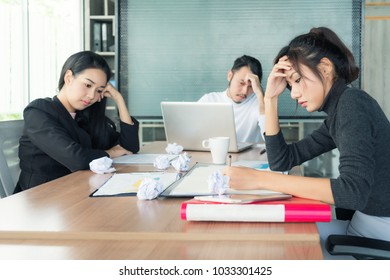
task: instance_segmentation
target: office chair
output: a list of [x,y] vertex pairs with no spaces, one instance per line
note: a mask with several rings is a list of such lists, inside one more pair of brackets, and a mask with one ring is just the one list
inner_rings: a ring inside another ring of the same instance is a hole
[[[326,241],[326,248],[328,252],[332,255],[349,255],[359,260],[390,260],[390,242],[381,240],[363,237],[342,235],[329,235]],[[354,211],[345,209],[336,208],[336,215],[337,219],[344,220],[350,220],[352,216]]]
[[13,194],[14,189],[20,173],[19,160],[18,154],[19,140],[22,134],[24,124],[24,120],[15,120],[11,121],[1,121],[0,124],[0,197],[2,198]]

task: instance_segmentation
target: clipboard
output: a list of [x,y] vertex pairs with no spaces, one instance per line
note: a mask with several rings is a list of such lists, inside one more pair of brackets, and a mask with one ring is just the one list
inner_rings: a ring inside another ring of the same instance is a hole
[[115,173],[100,187],[92,193],[91,192],[90,197],[100,197],[123,196],[136,196],[138,191],[138,187],[140,186],[143,179],[147,178],[151,178],[155,180],[159,181],[167,188],[176,181],[180,179],[182,175],[181,173],[155,172],[134,172],[132,173]]
[[[208,188],[208,176],[212,174],[212,173],[225,167],[224,165],[211,164],[201,163],[196,163],[181,179],[173,183],[173,184],[160,194],[161,197],[188,197],[192,198],[196,196],[208,196],[212,195]],[[267,190],[240,190],[228,189],[226,195],[239,195],[237,194],[246,195],[272,195],[281,194],[280,192],[276,192]]]

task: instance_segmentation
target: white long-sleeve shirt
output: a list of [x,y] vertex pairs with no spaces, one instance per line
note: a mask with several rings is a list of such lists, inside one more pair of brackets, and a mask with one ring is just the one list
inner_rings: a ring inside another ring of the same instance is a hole
[[259,104],[256,95],[254,93],[241,103],[235,103],[231,98],[227,96],[227,90],[221,92],[214,92],[203,95],[197,102],[210,103],[228,103],[233,105],[234,114],[236,131],[237,137],[237,141],[240,142],[258,143],[264,141],[263,136],[263,131],[265,127],[265,115],[259,113]]

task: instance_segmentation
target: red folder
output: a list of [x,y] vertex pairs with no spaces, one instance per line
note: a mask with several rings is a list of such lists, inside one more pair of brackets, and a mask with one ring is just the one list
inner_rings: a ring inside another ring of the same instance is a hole
[[257,202],[246,204],[230,204],[215,202],[206,202],[193,199],[183,202],[181,206],[181,219],[191,221],[213,221],[258,222],[331,222],[332,214],[330,205],[314,200],[293,197],[293,198],[286,200],[262,202]]

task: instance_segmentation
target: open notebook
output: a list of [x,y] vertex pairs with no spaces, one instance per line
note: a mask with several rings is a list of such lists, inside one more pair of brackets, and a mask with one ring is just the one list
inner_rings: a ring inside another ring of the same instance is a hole
[[208,151],[208,149],[202,146],[202,141],[212,137],[218,137],[222,136],[230,138],[229,152],[239,152],[251,147],[254,143],[238,143],[237,141],[233,108],[231,104],[221,103],[178,102],[161,102],[161,107],[165,130],[166,138],[168,143],[176,143],[182,146],[185,150]]

